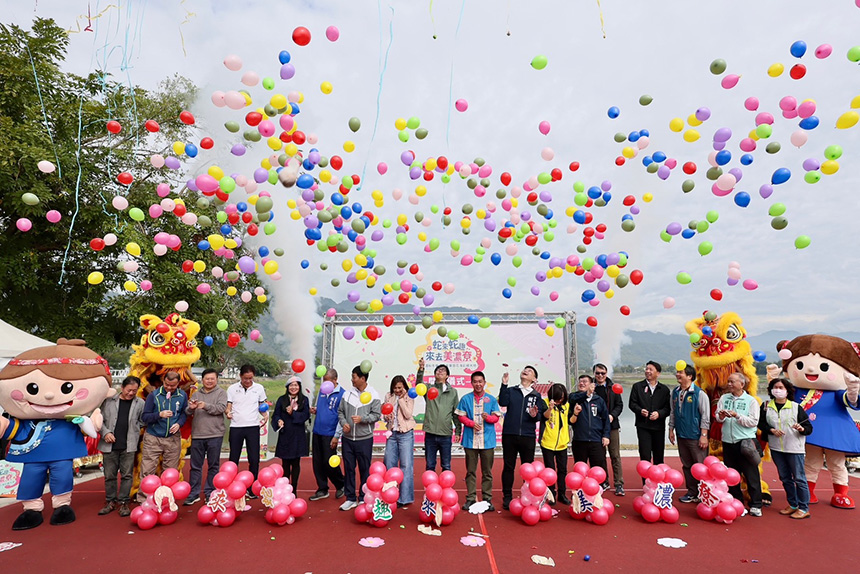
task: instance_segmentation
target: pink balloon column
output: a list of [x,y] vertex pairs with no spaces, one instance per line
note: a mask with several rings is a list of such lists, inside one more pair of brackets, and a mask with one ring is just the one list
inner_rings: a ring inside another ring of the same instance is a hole
[[456,475],[451,471],[444,471],[440,474],[428,470],[422,474],[422,482],[425,488],[425,492],[420,511],[420,519],[426,523],[434,523],[438,526],[450,525],[460,510],[459,497],[453,487],[456,482]]
[[[234,523],[239,512],[245,511],[245,493],[254,483],[253,474],[249,471],[238,472],[238,468],[235,463],[228,461],[222,464],[219,471],[212,480],[215,488],[206,504],[198,512],[198,520],[203,524],[211,524],[216,526],[227,527]],[[277,475],[278,470],[282,476],[283,471],[281,467],[272,465],[260,471],[261,477],[264,471],[273,472]]]
[[[283,473],[283,469],[277,466],[279,473],[272,467],[268,467],[260,471],[258,480],[253,483],[252,491],[258,493],[264,506],[268,509],[265,514],[265,518],[268,523],[281,526],[294,523],[296,519],[304,515],[308,507],[305,499],[297,498],[288,478],[278,475]],[[263,472],[268,470],[272,472]]]
[[174,523],[178,517],[178,507],[175,501],[185,499],[190,493],[190,486],[188,482],[180,480],[181,476],[178,470],[170,468],[164,471],[160,477],[156,475],[149,475],[141,481],[140,490],[147,495],[146,501],[132,511],[130,517],[132,524],[143,530],[149,530],[157,524],[168,525]]
[[606,525],[615,509],[613,504],[604,500],[602,496],[603,489],[601,485],[606,479],[606,471],[601,467],[590,467],[586,462],[577,462],[574,466],[573,471],[567,474],[565,478],[565,486],[572,491],[569,512],[571,517],[577,520],[583,520],[599,525]]
[[520,473],[524,483],[521,489],[520,497],[511,501],[510,509],[513,514],[522,518],[525,523],[532,526],[541,521],[547,521],[551,519],[553,514],[551,506],[547,502],[548,487],[556,483],[557,475],[554,470],[545,468],[544,464],[538,460],[532,463],[525,463],[520,466]]
[[367,522],[379,528],[386,526],[393,517],[399,495],[399,486],[403,479],[403,472],[398,468],[386,469],[385,465],[379,460],[371,464],[370,473],[363,488],[364,494],[364,503],[355,508],[355,517],[360,522]]
[[734,499],[728,491],[728,487],[736,485],[740,482],[740,474],[734,469],[726,467],[724,463],[714,456],[709,456],[701,463],[694,464],[691,469],[692,474],[699,482],[699,495],[700,502],[697,507],[697,515],[704,520],[714,520],[728,524],[742,515],[745,509],[742,501]]
[[673,506],[673,495],[676,489],[681,487],[686,483],[683,473],[664,464],[654,465],[648,461],[640,461],[637,465],[637,472],[645,479],[644,494],[634,500],[634,510],[640,514],[646,521],[652,523],[661,520],[671,524],[677,522],[679,515],[678,509]]

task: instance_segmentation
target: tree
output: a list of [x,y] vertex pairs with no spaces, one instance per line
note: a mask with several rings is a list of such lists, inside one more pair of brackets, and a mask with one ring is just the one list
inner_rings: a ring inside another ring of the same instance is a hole
[[[210,335],[216,340],[211,348],[201,344],[205,361],[213,361],[226,347],[215,325],[220,318],[228,320],[229,330],[245,335],[265,308],[263,297],[243,304],[238,295],[260,286],[256,276],[231,271],[236,262],[197,247],[209,234],[220,234],[217,204],[185,186],[182,169],[155,168],[151,160],[154,154],[169,155],[172,142],[191,142],[198,130],[178,119],[194,100],[197,89],[184,77],[165,79],[155,92],[121,84],[99,71],[85,78],[61,72],[68,42],[67,34],[50,19],[35,19],[30,33],[16,26],[0,26],[0,177],[0,315],[9,323],[51,340],[61,337],[83,337],[96,352],[127,346],[140,340],[139,316],[150,312],[165,317],[181,299],[190,305],[186,315],[201,324],[201,336]],[[156,185],[170,184],[169,198],[198,215],[195,223],[179,218],[181,210],[140,221],[129,218],[130,210],[115,210],[111,200],[118,195],[145,212],[160,201]],[[153,239],[158,231],[179,236],[182,245],[157,257]],[[116,244],[96,251],[90,242],[112,233],[117,236]],[[182,271],[183,260],[200,260],[207,266],[204,273]],[[241,230],[234,226],[226,230],[223,239],[241,241]],[[32,230],[23,233],[15,227],[19,217],[32,220]],[[54,173],[42,173],[37,164],[45,159],[58,166]],[[118,183],[117,175],[127,172],[135,178],[131,186]],[[96,270],[105,278],[100,284],[88,284],[87,277]],[[49,210],[56,210],[63,218],[54,225],[45,219]],[[105,127],[109,120],[118,121],[122,130],[114,135]],[[224,280],[212,277],[211,268],[219,265],[225,268]],[[211,293],[202,296],[196,289],[202,281],[211,284]],[[125,247],[132,242],[140,246],[140,256],[130,255]],[[146,120],[157,121],[159,132],[147,131]],[[237,258],[249,251],[237,246],[231,254]],[[152,290],[141,290],[144,279],[153,282]]]

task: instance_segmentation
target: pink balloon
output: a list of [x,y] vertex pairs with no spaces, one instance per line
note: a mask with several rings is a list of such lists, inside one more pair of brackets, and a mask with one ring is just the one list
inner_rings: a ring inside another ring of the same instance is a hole
[[514,516],[518,517],[522,516],[524,506],[522,502],[519,498],[511,500],[509,507],[510,511]]
[[[457,492],[452,488],[445,488],[442,493],[441,502],[446,506],[457,506],[459,501]],[[395,500],[391,503],[396,502],[397,496],[395,496]],[[396,487],[395,489],[395,493],[398,494]]]
[[551,520],[552,516],[552,509],[549,505],[544,505],[539,508],[540,521],[547,521]]
[[299,498],[297,498],[290,503],[291,515],[297,518],[301,517],[306,513],[308,506],[306,500]]
[[[396,503],[399,497],[399,489],[396,487],[392,487],[385,490],[381,492],[381,497],[384,502],[388,504],[392,504]],[[448,492],[453,492],[456,497],[456,492],[450,489],[445,489],[443,492],[443,504],[449,504],[444,501],[445,494]]]
[[235,479],[244,484],[246,488],[250,488],[254,482],[254,478],[253,474],[248,470],[243,470],[236,475]]
[[152,528],[157,524],[159,519],[158,514],[153,510],[145,510],[138,516],[137,525],[141,530],[148,530]]
[[580,461],[581,462],[576,462],[573,468],[573,472],[580,474],[583,477],[587,476],[590,468],[588,464],[584,462]]
[[388,171],[388,167],[386,163],[384,162],[380,162],[377,166],[377,170],[380,175],[384,175]]
[[529,463],[525,463],[520,466],[520,473],[522,480],[529,481],[536,477],[538,473],[535,469],[533,465]]
[[674,507],[662,508],[661,511],[661,517],[663,521],[670,524],[674,524],[679,518],[679,512],[677,508],[673,506]]
[[[816,48],[815,53],[816,58],[821,59],[827,58],[832,52],[832,46],[828,44],[822,44]],[[857,0],[855,0],[856,4]]]
[[581,488],[585,494],[589,496],[593,496],[597,494],[601,491],[601,485],[595,479],[590,477],[586,477],[582,483]]
[[730,89],[735,87],[738,83],[740,79],[740,75],[730,74],[726,76],[721,80],[721,86],[725,89]]
[[275,506],[273,510],[272,517],[275,522],[279,524],[284,524],[291,515],[291,506],[282,503]]
[[199,523],[206,524],[210,524],[215,518],[215,513],[209,506],[203,505],[199,510],[197,515]]
[[442,498],[443,489],[440,484],[431,484],[425,488],[425,495],[429,501],[433,502],[437,502]]
[[704,520],[713,520],[716,515],[716,507],[711,507],[703,503],[698,503],[696,510],[699,517]]
[[444,488],[448,488],[453,487],[456,481],[456,476],[451,470],[447,470],[442,472],[439,476],[439,484]]
[[[453,521],[456,516],[456,512],[450,507],[444,507],[442,513],[442,525],[450,525]],[[384,522],[387,524],[387,521]]]
[[62,216],[59,211],[55,210],[51,210],[46,213],[46,219],[51,223],[56,223],[60,221]]
[[544,469],[540,474],[540,478],[545,482],[547,486],[553,486],[557,481],[557,474],[555,470],[551,469]]
[[641,514],[643,508],[646,504],[650,502],[648,498],[644,496],[640,496],[633,499],[633,507],[635,512]]
[[637,463],[636,471],[641,477],[646,478],[650,469],[652,465],[651,461],[642,460]]
[[438,483],[438,475],[434,471],[426,470],[422,475],[422,484],[426,489],[429,485]]
[[162,525],[168,525],[172,524],[177,521],[178,516],[178,512],[167,509],[164,509],[158,516],[158,523]]
[[542,497],[547,490],[547,486],[545,482],[539,477],[535,477],[529,481],[529,489],[532,494],[537,497]]
[[190,495],[191,488],[189,483],[183,480],[175,483],[170,487],[176,499],[181,500],[186,498]]
[[651,502],[645,504],[641,510],[641,515],[646,521],[650,523],[654,523],[661,519],[661,512],[659,508]]
[[671,469],[666,472],[666,480],[676,488],[679,488],[683,486],[685,482],[685,479],[683,473],[675,469]]
[[528,506],[523,508],[521,517],[523,521],[527,524],[531,526],[536,525],[540,520],[540,513],[538,509],[534,506]]
[[463,99],[458,99],[455,103],[455,109],[460,112],[465,112],[468,108],[468,104],[467,100]]
[[16,222],[16,226],[20,232],[28,232],[32,227],[32,222],[27,218],[19,218]]
[[726,482],[729,486],[733,486],[740,483],[741,477],[738,471],[732,468],[728,468],[727,473],[725,478]]
[[234,481],[228,486],[226,490],[229,497],[234,500],[242,498],[248,488],[242,483],[238,481]]
[[370,519],[372,515],[371,511],[368,510],[366,505],[359,505],[355,510],[354,516],[358,522],[366,522]]
[[756,111],[758,108],[760,103],[757,97],[748,97],[744,103],[744,107],[749,111]]
[[591,512],[591,518],[593,523],[597,525],[604,525],[608,523],[610,516],[605,507],[604,508],[596,509]]
[[335,26],[330,26],[325,30],[326,37],[329,41],[334,42],[338,40],[339,36],[339,29]]
[[380,461],[374,461],[371,465],[369,470],[370,474],[377,474],[384,475],[387,470],[384,463]]
[[130,515],[130,519],[133,524],[137,524],[138,519],[141,514],[146,510],[140,506],[137,506],[132,510]]
[[238,472],[238,468],[237,464],[231,461],[226,461],[221,464],[219,468],[219,472],[223,472],[229,477],[231,481],[236,476]]
[[154,493],[155,491],[162,483],[161,479],[156,475],[148,475],[141,480],[140,486],[140,490],[145,494],[149,495]]
[[541,121],[539,124],[538,128],[541,134],[546,135],[550,132],[551,128],[550,122],[546,121]]
[[383,475],[377,474],[371,474],[367,479],[366,483],[368,491],[380,491],[384,484],[384,479]]
[[270,467],[265,467],[258,472],[258,478],[262,486],[267,487],[273,486],[277,478],[276,472]]
[[588,476],[594,479],[599,483],[606,481],[607,475],[606,471],[600,466],[590,467],[590,469],[588,472]]
[[691,472],[693,476],[696,480],[707,480],[710,476],[710,472],[709,467],[704,464],[700,463],[695,463],[691,468]]
[[572,490],[576,490],[580,488],[582,482],[584,477],[577,472],[572,472],[567,474],[565,478],[565,483],[567,487]]
[[216,517],[219,526],[224,527],[228,527],[234,523],[237,515],[235,509],[228,507],[223,511],[217,512]]
[[723,501],[718,504],[716,508],[717,515],[726,521],[731,521],[737,518],[738,514],[731,502]]
[[404,477],[403,472],[400,468],[394,467],[386,471],[385,476],[385,482],[389,482],[393,481],[398,483],[398,484],[402,482]]
[[216,489],[226,489],[232,482],[232,477],[227,473],[221,471],[216,474],[213,478],[213,484]]

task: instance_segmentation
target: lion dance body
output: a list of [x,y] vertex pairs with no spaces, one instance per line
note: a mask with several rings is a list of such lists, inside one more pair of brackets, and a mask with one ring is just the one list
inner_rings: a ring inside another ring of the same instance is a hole
[[[705,312],[703,316],[687,322],[685,328],[691,336],[692,351],[690,355],[697,372],[697,383],[710,399],[711,405],[711,424],[709,433],[710,453],[722,458],[721,424],[715,422],[714,416],[718,400],[726,391],[726,382],[731,374],[737,372],[742,373],[749,381],[744,390],[758,400],[758,380],[751,351],[741,319],[736,313],[728,312],[718,316],[712,312]],[[772,499],[767,484],[762,480],[763,497],[767,504]]]
[[[133,345],[134,354],[130,358],[130,374],[142,380],[138,395],[145,400],[149,393],[161,386],[161,380],[164,374],[171,371],[179,372],[180,378],[180,386],[189,396],[196,391],[196,380],[190,368],[201,356],[195,338],[201,329],[198,323],[181,317],[178,313],[171,313],[162,320],[159,316],[148,314],[140,317],[140,325],[147,331],[141,338],[140,345]],[[181,429],[182,445],[179,467],[181,471],[185,455],[191,443],[191,417]],[[141,455],[139,451],[136,461],[132,494],[136,493],[139,483],[139,468]]]

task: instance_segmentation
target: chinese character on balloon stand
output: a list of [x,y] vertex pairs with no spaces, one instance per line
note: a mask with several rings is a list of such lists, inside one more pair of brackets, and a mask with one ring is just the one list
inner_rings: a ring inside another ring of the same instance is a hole
[[675,490],[672,484],[668,483],[658,483],[655,489],[653,501],[654,505],[660,508],[672,508],[672,498]]
[[373,509],[373,520],[383,520],[387,521],[392,519],[393,515],[389,506],[385,501],[380,498],[376,498],[374,502]]

